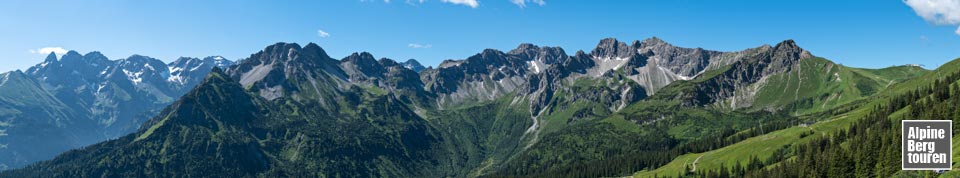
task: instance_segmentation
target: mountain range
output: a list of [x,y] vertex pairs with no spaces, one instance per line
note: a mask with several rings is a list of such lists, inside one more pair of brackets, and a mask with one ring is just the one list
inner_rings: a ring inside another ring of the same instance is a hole
[[0,136],[0,168],[16,168],[40,160],[50,159],[61,152],[102,141],[119,137],[133,132],[145,121],[198,84],[212,68],[230,66],[234,63],[219,56],[207,57],[203,59],[182,57],[169,64],[146,56],[134,55],[120,60],[110,60],[99,52],[92,52],[82,55],[75,51],[70,51],[59,58],[55,53],[49,54],[43,62],[23,71],[15,71],[4,73],[0,88],[6,92],[0,93]]
[[[80,55],[74,52],[48,60],[24,72],[15,71],[4,74],[0,90],[22,90],[38,97],[0,96],[6,119],[0,141],[11,138],[24,139],[26,135],[76,138],[80,144],[108,139],[23,168],[0,173],[0,177],[339,177],[582,177],[640,175],[673,164],[673,159],[738,145],[751,138],[811,124],[864,107],[868,101],[930,74],[929,70],[913,66],[898,66],[881,69],[863,69],[844,66],[817,56],[799,46],[792,40],[731,52],[678,47],[655,37],[628,43],[611,38],[601,40],[591,52],[577,51],[570,55],[561,48],[522,44],[507,52],[489,48],[465,59],[443,61],[436,67],[425,68],[414,60],[399,62],[361,51],[340,59],[333,59],[317,44],[275,43],[233,64],[216,56],[202,59],[182,58],[168,64],[141,55],[111,62],[98,53]],[[53,130],[28,132],[15,129],[32,124]],[[25,118],[51,118],[47,120],[29,120]],[[40,116],[18,116],[23,113]]]

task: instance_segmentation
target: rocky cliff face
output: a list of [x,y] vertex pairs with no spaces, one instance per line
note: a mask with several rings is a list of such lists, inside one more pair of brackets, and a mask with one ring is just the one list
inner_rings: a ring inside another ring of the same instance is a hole
[[301,48],[298,44],[290,43],[276,43],[226,69],[226,74],[253,92],[266,99],[273,100],[280,98],[289,98],[301,101],[311,100],[318,101],[327,109],[334,110],[348,105],[337,101],[354,100],[348,97],[360,90],[367,89],[395,94],[407,103],[414,102],[422,104],[426,104],[427,95],[417,73],[395,61],[385,58],[378,60],[371,54],[366,52],[354,53],[340,60],[329,57],[324,50],[315,44],[311,43]]
[[[615,81],[623,85],[610,86],[617,95],[608,96],[624,96],[617,99],[610,98],[617,105],[611,104],[612,111],[618,110],[616,106],[633,102],[655,93],[665,86],[679,80],[691,80],[707,71],[719,69],[749,57],[748,53],[752,53],[763,48],[734,52],[723,52],[706,50],[699,48],[683,48],[674,46],[655,37],[641,41],[635,41],[630,45],[611,38],[601,40],[590,53],[578,52],[573,56],[568,56],[560,47],[541,47],[531,44],[523,44],[507,53],[489,49],[463,60],[446,60],[435,69],[422,72],[421,77],[429,92],[437,94],[440,106],[468,102],[490,100],[508,94],[524,97],[531,102],[532,113],[538,113],[549,104],[554,92],[563,90],[576,80],[615,80],[628,79],[632,82]],[[777,59],[792,57],[784,54],[770,57]],[[792,56],[796,58],[805,56]],[[745,81],[749,83],[756,81]]]
[[[614,39],[603,39],[590,55],[599,64],[599,68],[594,69],[593,74],[598,76],[610,71],[623,70],[627,77],[643,86],[652,93],[677,80],[689,80],[708,70],[715,69],[721,66],[727,65],[734,61],[741,60],[737,57],[725,57],[724,52],[705,50],[701,48],[685,48],[677,47],[665,42],[658,38],[654,37],[641,41],[634,41],[632,45],[627,45]],[[617,51],[617,53],[610,53],[610,51]]]
[[[801,60],[815,57],[807,51],[797,46],[793,40],[786,40],[773,47],[765,46],[744,51],[737,54],[741,59],[729,65],[729,69],[724,70],[716,76],[697,84],[694,90],[687,92],[683,94],[684,104],[690,106],[699,106],[716,103],[722,100],[728,100],[729,105],[732,109],[750,107],[756,93],[762,85],[770,76],[796,70],[801,70],[800,65]],[[761,85],[750,87],[746,87],[757,83],[761,83]]]
[[[322,96],[337,91],[343,83],[349,77],[347,73],[339,67],[339,61],[329,57],[322,48],[312,43],[303,48],[299,45],[294,43],[278,43],[268,47],[244,60],[239,61],[237,65],[229,67],[226,71],[228,75],[246,88],[250,88],[254,92],[267,99],[274,99],[287,96],[305,99],[324,99],[322,98],[313,98],[309,96]],[[297,83],[288,81],[302,81],[308,83]]]
[[425,70],[420,73],[421,79],[425,81],[427,91],[438,95],[437,101],[440,106],[447,106],[468,102],[487,101],[509,94],[526,82],[525,77],[528,73],[535,73],[538,68],[524,59],[519,58],[515,55],[505,53],[492,49],[487,49],[480,53],[463,60],[448,60],[441,63],[439,67],[433,70]]
[[417,72],[391,59],[383,58],[376,60],[371,53],[364,52],[362,53],[355,53],[341,60],[340,66],[349,76],[350,82],[359,83],[376,86],[391,91],[401,90],[414,91],[423,91],[423,85],[419,78]]

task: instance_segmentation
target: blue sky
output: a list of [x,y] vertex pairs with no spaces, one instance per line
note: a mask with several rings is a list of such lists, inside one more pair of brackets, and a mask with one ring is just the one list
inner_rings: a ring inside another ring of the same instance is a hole
[[956,28],[960,22],[960,12],[954,12],[960,1],[946,0],[939,4],[918,0],[913,4],[898,0],[834,1],[830,0],[776,1],[758,1],[746,0],[729,2],[680,0],[676,1],[590,1],[526,0],[524,6],[517,5],[515,0],[389,0],[269,1],[118,1],[108,0],[87,2],[35,1],[0,1],[0,71],[24,69],[42,61],[47,51],[60,48],[82,52],[100,51],[113,60],[135,54],[147,55],[169,62],[181,56],[199,57],[221,55],[233,60],[244,58],[276,42],[317,43],[335,58],[341,58],[353,52],[368,51],[377,56],[401,60],[416,58],[426,65],[435,65],[445,59],[462,59],[488,48],[509,50],[524,42],[545,46],[561,46],[570,54],[580,50],[590,51],[601,38],[614,37],[624,41],[640,40],[654,36],[678,46],[730,51],[777,43],[786,39],[793,39],[802,47],[817,55],[849,66],[875,68],[918,62],[931,69],[960,56],[960,37]]

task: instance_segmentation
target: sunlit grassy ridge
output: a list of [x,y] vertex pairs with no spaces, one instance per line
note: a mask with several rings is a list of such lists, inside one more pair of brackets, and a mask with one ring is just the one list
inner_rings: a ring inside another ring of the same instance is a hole
[[[855,109],[836,114],[824,114],[824,110],[819,113],[799,116],[811,119],[817,119],[825,116],[830,119],[807,126],[796,126],[759,136],[722,148],[701,153],[690,153],[678,157],[666,165],[652,170],[642,170],[632,176],[637,177],[668,176],[674,177],[690,170],[696,158],[700,158],[696,165],[696,169],[719,169],[722,164],[728,169],[738,161],[743,167],[751,158],[756,157],[762,160],[771,156],[778,147],[795,147],[808,141],[816,136],[824,136],[847,128],[855,121],[864,117],[865,113],[872,111],[873,107],[885,102],[893,96],[904,94],[920,87],[932,85],[935,80],[942,79],[946,75],[960,71],[960,59],[945,64],[936,70],[928,72],[916,72],[922,70],[915,67],[902,66],[879,69],[860,69],[852,68],[851,72],[856,72],[867,78],[878,79],[885,79],[892,82],[873,96],[847,103],[845,107],[854,107]],[[907,119],[904,114],[910,111],[912,107],[908,106],[890,114],[889,118],[894,120]],[[950,171],[940,176],[945,177],[956,176],[958,171]],[[814,135],[801,137],[813,130]],[[956,138],[953,142],[955,146],[960,144]],[[958,158],[958,154],[954,154],[954,158]],[[876,80],[880,82],[885,80]]]

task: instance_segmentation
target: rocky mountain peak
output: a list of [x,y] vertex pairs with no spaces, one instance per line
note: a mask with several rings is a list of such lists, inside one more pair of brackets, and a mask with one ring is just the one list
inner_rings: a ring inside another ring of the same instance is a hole
[[401,65],[394,60],[387,58],[382,58],[377,61],[377,62],[383,66],[386,67],[394,66],[398,66]]
[[408,59],[407,61],[400,63],[400,64],[406,68],[410,69],[416,72],[419,72],[425,69],[426,69],[423,65],[416,60],[414,59]]
[[577,57],[581,56],[588,57],[586,53],[582,50],[577,50],[579,51],[576,51],[574,56],[579,56]]
[[98,51],[91,51],[86,54],[82,55],[87,59],[91,59],[99,61],[100,60],[109,60],[108,58]]
[[192,86],[200,82],[210,69],[218,67],[224,69],[232,65],[233,62],[221,56],[209,56],[202,59],[187,57],[181,57],[174,61],[168,64],[170,75],[167,79],[170,82],[186,86]]
[[618,40],[614,38],[606,38],[601,40],[595,48],[589,55],[600,58],[626,58],[632,56],[636,51],[625,43]]
[[666,48],[678,48],[671,44],[666,42],[661,39],[657,37],[653,37],[645,39],[644,40],[634,45],[638,48]]
[[638,50],[639,53],[649,53],[649,55],[666,55],[660,57],[671,58],[676,57],[675,55],[687,54],[692,53],[696,53],[696,51],[704,51],[700,48],[685,48],[677,47],[669,43],[668,43],[657,37],[652,37],[643,40],[638,43],[633,44]]
[[357,53],[356,52],[341,60],[340,64],[343,70],[352,78],[358,80],[363,80],[367,77],[378,76],[382,76],[386,71],[382,64],[375,59],[373,55],[367,52],[363,52]]
[[641,42],[640,42],[641,44],[654,45],[661,45],[663,44],[670,45],[670,44],[655,36],[653,37],[652,37],[645,39]]
[[191,57],[180,57],[167,65],[170,67],[174,69],[170,72],[176,72],[189,70],[184,68],[185,66],[192,65],[199,65],[204,62],[200,59]]
[[2,86],[11,78],[25,78],[28,76],[20,70],[15,70],[13,71],[12,71],[4,73],[0,73],[0,86]]
[[610,37],[612,38],[607,38],[601,39],[598,45],[598,47],[601,46],[609,46],[618,45],[616,44],[621,43],[618,39],[614,38]]
[[508,54],[521,54],[539,51],[540,49],[540,47],[536,45],[529,43],[522,43],[516,48],[508,52]]
[[82,56],[82,54],[81,54],[77,51],[73,50],[69,50],[65,55],[77,55]]
[[278,42],[274,44],[268,46],[263,50],[266,51],[272,51],[277,53],[284,52],[291,49],[300,50],[303,48],[299,45],[300,44],[294,43]]
[[83,57],[83,55],[82,55],[76,51],[70,50],[72,51],[69,51],[65,54],[62,56],[60,60],[65,62],[66,61],[80,61]]
[[178,58],[172,62],[170,62],[175,64],[187,62],[193,60],[197,60],[197,58],[189,57],[182,57],[182,56]]
[[[310,43],[303,47],[296,43],[286,43],[281,42],[268,46],[263,50],[252,55],[249,59],[254,59],[252,60],[245,60],[240,63],[246,63],[243,65],[259,65],[264,64],[293,67],[301,67],[304,69],[317,68],[326,70],[340,63],[340,61],[329,57],[325,51],[315,43]],[[228,69],[227,73],[231,73]]]
[[575,55],[566,59],[566,61],[563,61],[561,65],[566,67],[564,68],[573,72],[583,73],[588,69],[593,67],[596,65],[589,55],[588,55],[582,50],[578,50]]
[[567,57],[566,53],[562,48],[558,47],[546,47],[548,46],[541,47],[533,44],[527,43],[522,43],[516,48],[506,54],[518,56],[522,59],[530,61],[536,61],[545,64],[554,64],[559,63],[562,59]]
[[137,54],[134,54],[130,56],[120,60],[127,62],[132,62],[136,63],[149,61],[150,59],[154,59],[150,57]]
[[53,62],[58,61],[58,57],[54,52],[50,52],[52,53],[48,54],[44,61],[47,62]]
[[[281,43],[271,45],[230,67],[225,70],[228,75],[245,87],[258,86],[250,88],[253,92],[258,92],[261,97],[270,100],[285,96],[291,96],[299,91],[299,83],[291,83],[291,80],[302,81],[308,80],[312,82],[322,77],[325,81],[329,75],[343,80],[348,77],[340,67],[346,62],[354,59],[345,59],[341,61],[330,58],[317,44],[308,44],[304,49],[295,43]],[[369,59],[364,61],[378,65],[371,55],[367,55]],[[362,55],[358,53],[347,58],[354,58],[361,59]]]
[[138,71],[146,69],[153,71],[167,71],[167,65],[160,60],[147,56],[135,54],[127,58],[121,59],[120,63],[120,67],[129,70],[134,71]]
[[[85,65],[91,66],[91,70],[101,71],[108,66],[109,66],[113,63],[106,56],[97,51],[93,51],[87,53],[83,55],[83,62],[87,64]],[[94,71],[88,71],[91,72],[96,72]]]
[[77,87],[93,80],[104,71],[107,66],[113,65],[113,61],[111,61],[98,52],[91,52],[86,55],[82,55],[76,51],[70,51],[58,60],[56,54],[52,53],[47,56],[43,63],[34,66],[27,70],[29,74],[41,80],[46,81],[49,79],[53,81],[60,81],[67,83],[76,84]]
[[221,56],[208,56],[203,59],[203,62],[206,64],[211,64],[217,67],[224,68],[229,67],[230,64],[231,66],[233,62]]
[[263,59],[267,59],[272,61],[263,61],[266,63],[270,63],[275,62],[271,60],[289,61],[297,57],[297,55],[302,49],[300,45],[295,43],[286,43],[281,42],[271,45],[262,50],[260,54],[267,55],[262,57]]
[[324,49],[323,49],[318,45],[314,43],[308,43],[303,49],[304,53],[310,54],[314,54],[321,58],[325,59],[330,58]]
[[481,66],[502,66],[517,67],[521,66],[525,62],[521,59],[505,53],[499,50],[493,49],[486,49],[478,55],[473,56],[467,59],[465,63],[481,68]]
[[774,46],[774,50],[781,51],[796,51],[803,50],[791,39],[787,39],[789,40],[785,40],[779,43]]
[[354,52],[343,60],[344,62],[348,61],[356,63],[365,63],[376,62],[376,60],[371,53],[365,52],[359,52],[361,53]]
[[217,55],[215,56],[209,56],[204,58],[204,60],[221,61],[225,60],[225,58],[221,56]]
[[801,59],[810,58],[814,56],[807,51],[808,50],[803,49],[796,44],[794,40],[788,39],[777,44],[772,48],[775,52],[774,56],[781,57],[786,57],[789,59]]
[[506,54],[501,51],[494,49],[489,49],[489,48],[484,50],[479,54],[484,58],[486,58],[490,56],[504,56],[502,55]]

